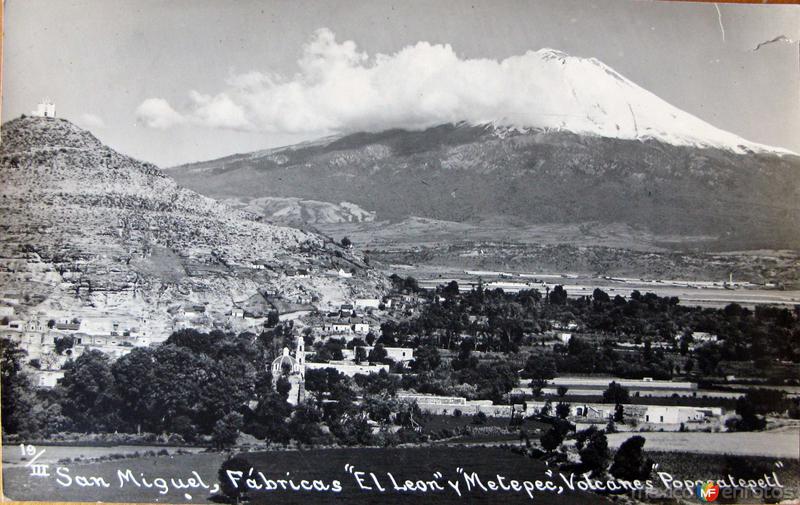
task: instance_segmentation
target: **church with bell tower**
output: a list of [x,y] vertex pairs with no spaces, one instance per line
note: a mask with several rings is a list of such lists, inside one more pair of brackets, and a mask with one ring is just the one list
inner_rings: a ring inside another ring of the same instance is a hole
[[287,379],[291,386],[287,400],[291,405],[296,405],[305,400],[305,369],[306,363],[305,358],[304,341],[302,337],[298,337],[293,357],[288,347],[283,348],[282,355],[273,360],[271,370],[273,381],[273,388],[276,387],[278,379],[282,377]]

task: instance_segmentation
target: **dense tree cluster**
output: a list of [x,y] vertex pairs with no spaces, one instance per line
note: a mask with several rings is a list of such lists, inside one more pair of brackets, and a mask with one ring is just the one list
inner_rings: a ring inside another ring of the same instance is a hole
[[[152,433],[178,435],[189,443],[203,438],[220,449],[234,444],[241,431],[258,438],[283,443],[292,439],[307,444],[337,441],[346,445],[375,443],[374,426],[380,427],[386,443],[414,440],[426,418],[416,405],[396,399],[400,379],[385,372],[350,379],[333,369],[307,370],[306,387],[310,394],[304,403],[293,408],[287,401],[290,385],[285,377],[277,377],[275,388],[268,366],[285,346],[291,346],[291,332],[281,326],[260,335],[184,330],[173,333],[161,346],[136,349],[114,362],[101,352],[89,349],[76,359],[68,361],[62,381],[53,390],[35,390],[22,366],[26,354],[17,345],[5,339],[1,339],[4,432],[31,435],[48,435],[58,431]],[[389,425],[400,425],[400,432],[393,433]],[[357,394],[363,397],[363,405],[356,405]]]
[[[582,336],[591,336],[591,341],[573,338],[565,345],[557,345],[553,364],[558,373],[608,373],[631,378],[649,377],[667,379],[675,373],[679,364],[667,353],[686,355],[696,348],[685,361],[685,373],[695,371],[707,376],[718,374],[721,361],[747,361],[755,359],[757,367],[763,368],[776,360],[800,363],[800,313],[784,308],[761,306],[751,310],[734,303],[720,309],[683,306],[676,297],[660,297],[655,294],[635,291],[626,299],[618,295],[613,297],[597,287],[591,296],[568,298],[562,286],[557,286],[544,296],[535,289],[506,294],[501,289],[487,290],[480,286],[467,292],[460,292],[457,282],[453,281],[434,292],[422,294],[428,298],[417,317],[383,323],[378,342],[388,346],[414,347],[430,345],[459,352],[466,338],[474,351],[515,353],[521,346],[541,343],[544,332],[569,323],[577,324]],[[416,280],[394,276],[393,281],[398,291],[419,292]],[[705,332],[719,337],[717,342],[693,342],[693,332]],[[637,344],[637,348],[629,352],[619,352],[614,346],[621,341]],[[456,368],[463,365],[463,356],[459,356]]]

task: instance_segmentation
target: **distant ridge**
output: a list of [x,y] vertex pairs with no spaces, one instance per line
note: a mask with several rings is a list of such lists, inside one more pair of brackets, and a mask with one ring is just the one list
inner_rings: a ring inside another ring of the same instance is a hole
[[376,214],[376,220],[396,221],[411,216],[470,223],[498,217],[523,223],[597,223],[622,224],[654,233],[717,237],[708,244],[715,249],[800,248],[800,157],[791,154],[673,144],[654,139],[619,139],[554,130],[459,123],[439,125],[419,132],[397,129],[374,133],[357,133],[322,142],[259,152],[171,168],[165,172],[187,187],[216,198],[289,197],[335,203],[346,200]]

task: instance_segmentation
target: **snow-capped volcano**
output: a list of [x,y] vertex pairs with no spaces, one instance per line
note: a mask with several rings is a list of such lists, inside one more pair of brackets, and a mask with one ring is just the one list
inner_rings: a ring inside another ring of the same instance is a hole
[[507,128],[524,131],[529,128],[541,128],[620,139],[652,139],[671,144],[729,149],[737,153],[754,152],[770,152],[780,154],[795,154],[785,149],[754,143],[716,127],[668,103],[654,94],[644,89],[595,58],[579,58],[551,49],[542,49],[524,56],[535,77],[528,80],[525,94],[519,98],[519,112],[504,117],[485,121],[496,126],[500,134]]
[[254,131],[301,133],[318,135],[345,135],[361,132],[374,133],[395,129],[420,131],[443,124],[497,125],[501,134],[503,128],[558,131],[625,140],[656,140],[673,145],[722,148],[736,153],[759,152],[793,154],[786,150],[753,143],[720,129],[662,100],[596,59],[570,56],[554,49],[532,50],[500,60],[459,56],[449,44],[416,43],[391,54],[372,55],[359,51],[354,41],[337,42],[332,32],[320,29],[304,49],[296,74],[286,75],[252,72],[230,78],[223,89],[213,95],[191,94],[188,108],[178,111],[162,98],[151,98],[142,103],[137,112],[143,124],[159,129],[181,124]]

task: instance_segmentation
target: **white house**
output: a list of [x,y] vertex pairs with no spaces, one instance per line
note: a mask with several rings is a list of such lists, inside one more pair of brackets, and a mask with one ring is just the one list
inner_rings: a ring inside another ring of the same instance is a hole
[[691,407],[669,406],[648,406],[643,419],[645,423],[666,424],[677,424],[689,422],[699,422],[704,420],[706,416],[705,411]]
[[351,377],[360,374],[367,375],[371,373],[379,373],[381,370],[389,372],[389,365],[383,364],[377,364],[373,365],[365,364],[357,364],[340,362],[318,363],[306,362],[305,369],[319,369],[332,368],[345,375]]
[[[391,359],[396,362],[408,362],[414,360],[414,348],[390,347],[383,347],[387,353],[387,357]],[[374,347],[372,346],[362,346],[365,350],[367,355],[371,352]]]
[[327,331],[330,331],[334,333],[348,333],[352,331],[352,325],[347,321],[337,321],[328,325]]
[[710,342],[714,343],[718,341],[718,336],[714,335],[707,332],[692,332],[692,338],[694,342],[700,342],[705,343]]
[[360,322],[355,322],[352,326],[354,332],[359,334],[363,334],[365,335],[369,333],[370,331],[370,325],[367,323],[362,321]]
[[64,371],[56,370],[48,370],[46,371],[37,371],[34,375],[34,384],[41,388],[52,388],[56,386],[58,381],[64,377]]
[[40,117],[47,117],[54,118],[56,115],[55,104],[50,100],[46,98],[41,101],[38,105],[37,103],[37,109],[31,113],[33,116]]
[[183,308],[183,316],[187,318],[191,318],[198,317],[205,314],[205,310],[206,310],[204,305],[190,305]]
[[494,405],[490,400],[467,400],[462,397],[450,397],[429,395],[410,393],[397,393],[397,399],[404,401],[416,402],[419,408],[424,412],[439,415],[452,415],[456,410],[460,411],[463,415],[474,415],[481,413],[491,417],[510,417],[514,411],[522,411],[522,405]]
[[380,300],[376,298],[360,298],[355,300],[355,307],[364,309],[369,308],[375,308],[375,309],[379,308]]
[[290,278],[299,279],[304,279],[310,277],[310,272],[306,269],[299,269],[295,270],[293,269],[289,269],[285,271],[285,275]]

